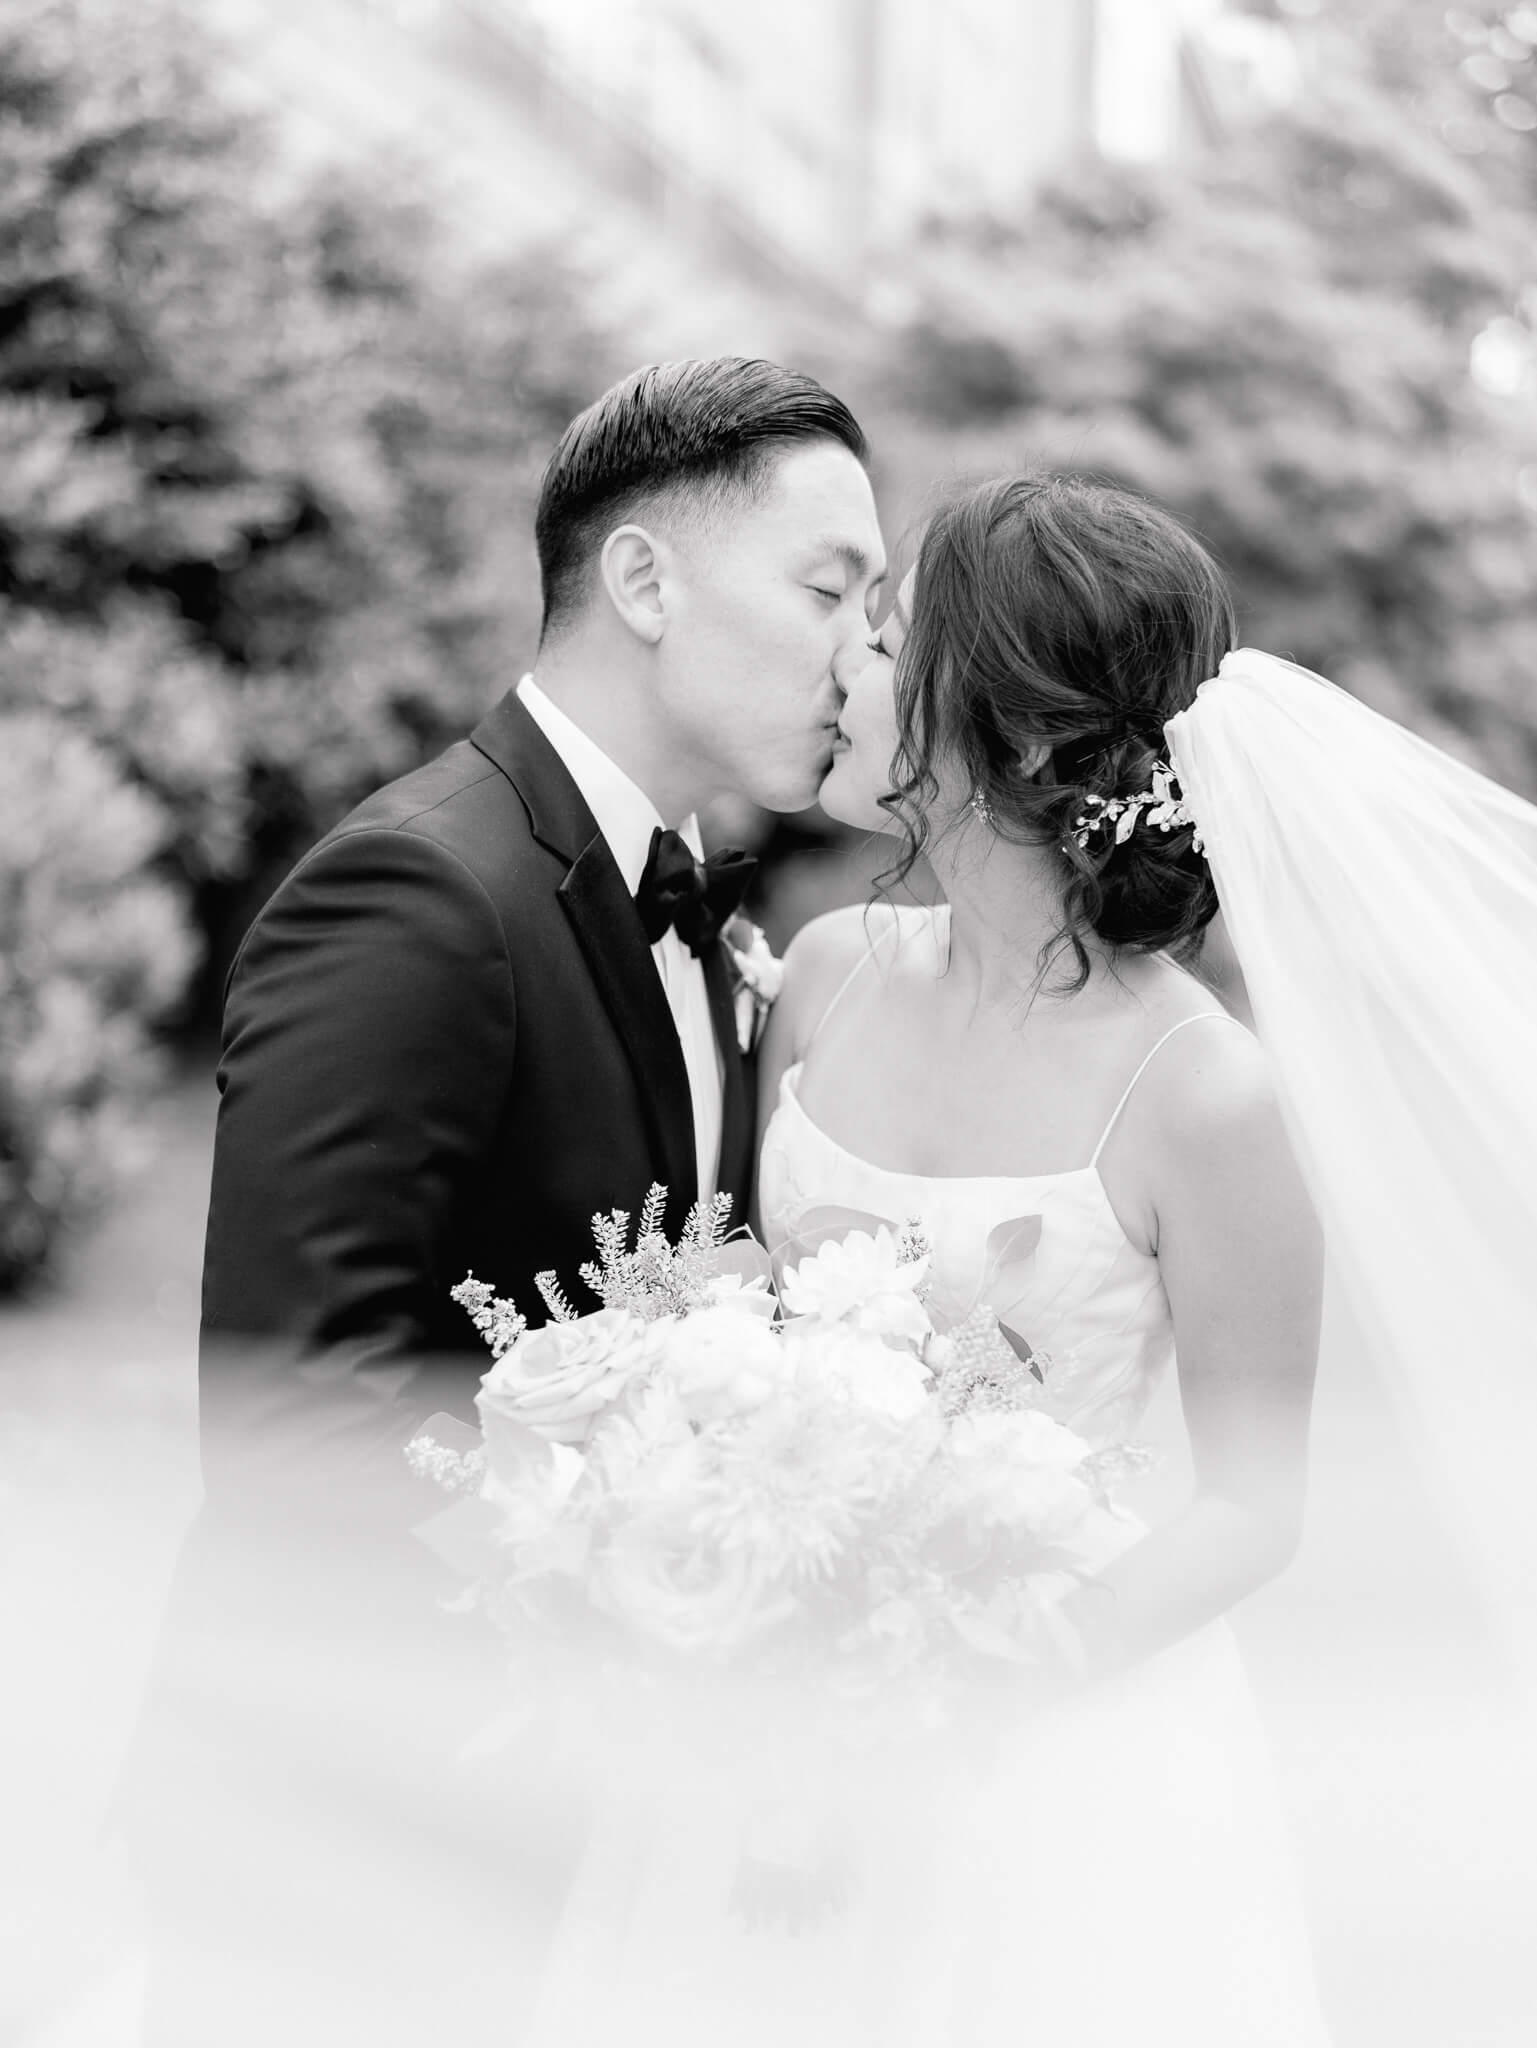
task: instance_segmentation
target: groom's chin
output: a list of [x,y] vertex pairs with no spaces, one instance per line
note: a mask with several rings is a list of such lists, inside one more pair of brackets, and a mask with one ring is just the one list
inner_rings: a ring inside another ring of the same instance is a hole
[[818,763],[802,776],[785,775],[776,779],[772,787],[762,786],[752,793],[753,799],[762,809],[776,815],[793,816],[809,810],[818,803],[828,773],[826,764]]

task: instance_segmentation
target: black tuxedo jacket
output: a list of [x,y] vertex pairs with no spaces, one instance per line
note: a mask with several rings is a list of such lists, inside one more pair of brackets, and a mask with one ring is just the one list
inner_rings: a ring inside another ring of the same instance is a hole
[[[565,766],[512,691],[465,742],[368,799],[301,860],[260,914],[239,951],[228,988],[203,1293],[203,1400],[232,1340],[264,1339],[268,1356],[306,1357],[325,1385],[356,1369],[414,1362],[412,1410],[467,1408],[490,1354],[448,1291],[471,1269],[538,1322],[545,1318],[533,1275],[553,1267],[578,1301],[594,1212],[639,1207],[653,1180],[670,1188],[669,1227],[676,1231],[697,1194],[692,1107],[682,1049],[641,922],[608,847]],[[720,1182],[744,1222],[753,1145],[751,1091],[735,1032],[726,956],[717,946],[704,964],[725,1076]]]
[[[301,2026],[286,1957],[332,1953],[338,1981],[367,1985],[373,2036],[407,2039],[421,1986],[477,1982],[482,1958],[454,1946],[436,1896],[428,1968],[412,1888],[392,1886],[388,1930],[369,1862],[377,1815],[359,1804],[355,1735],[373,1726],[402,1820],[462,1849],[463,1897],[472,1897],[511,1820],[450,1759],[506,1683],[498,1640],[440,1607],[465,1578],[410,1532],[445,1499],[408,1471],[401,1447],[434,1409],[473,1417],[472,1397],[490,1354],[448,1292],[470,1269],[542,1321],[534,1274],[553,1267],[578,1301],[594,1212],[639,1207],[652,1181],[667,1183],[674,1230],[696,1197],[694,1124],[683,1052],[642,925],[607,845],[560,759],[512,693],[463,744],[368,799],[301,861],[254,922],[230,976],[204,1278],[201,1388],[206,1505],[184,1544],[145,1713],[118,1790],[117,1817],[135,1843],[158,1930],[147,2042],[199,2039],[209,1980],[185,1955],[238,1955],[247,2009]],[[737,1047],[726,958],[719,947],[704,962],[725,1080],[720,1181],[744,1221],[753,1139],[749,1080]],[[256,1950],[249,1942],[247,1841],[275,1815],[293,1829],[293,1855],[322,1873]],[[391,1676],[405,1671],[414,1684],[393,1704]],[[433,1885],[456,1867],[428,1863]]]

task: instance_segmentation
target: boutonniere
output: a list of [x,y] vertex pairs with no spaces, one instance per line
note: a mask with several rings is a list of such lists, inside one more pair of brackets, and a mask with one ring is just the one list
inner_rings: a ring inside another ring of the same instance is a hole
[[728,920],[721,935],[732,970],[732,995],[739,1047],[744,1056],[750,1054],[759,1043],[771,1009],[780,992],[784,974],[783,962],[773,954],[763,929],[739,913]]

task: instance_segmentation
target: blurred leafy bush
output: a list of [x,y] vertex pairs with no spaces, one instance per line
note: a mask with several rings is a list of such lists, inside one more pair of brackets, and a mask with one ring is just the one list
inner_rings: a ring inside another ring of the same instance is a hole
[[[297,193],[272,136],[225,104],[193,10],[154,0],[13,0],[0,14],[0,717],[10,750],[0,772],[33,807],[0,838],[0,891],[9,906],[0,1041],[0,1286],[40,1258],[52,1221],[102,1181],[110,1125],[145,1073],[142,1051],[156,1023],[214,1009],[223,967],[252,908],[290,861],[360,795],[459,736],[531,653],[538,611],[529,514],[539,465],[559,426],[608,379],[608,363],[568,269],[541,248],[494,268],[468,265],[444,234],[413,166],[370,178],[332,173]],[[46,804],[25,782],[46,773],[54,789]]]
[[146,791],[128,785],[108,753],[52,710],[0,710],[0,1289],[13,1284],[41,1265],[59,1228],[89,1207],[108,1186],[132,1136],[125,1111],[154,1073],[149,1031],[179,998],[199,952],[181,891],[152,871],[173,830],[169,815]]
[[[1537,424],[1534,392],[1481,389],[1470,368],[1479,334],[1534,309],[1529,260],[1537,181],[1514,182],[1509,151],[1462,139],[1468,90],[1449,44],[1470,31],[1398,0],[1353,10],[1340,3],[1295,27],[1299,87],[1287,106],[1232,127],[1214,146],[1171,168],[1077,167],[1020,219],[934,230],[913,254],[914,313],[874,363],[891,505],[904,518],[919,512],[935,477],[1018,466],[1084,468],[1145,491],[1176,508],[1214,547],[1236,582],[1246,638],[1320,669],[1513,785],[1537,791],[1537,705],[1529,677],[1537,620]],[[1537,142],[1503,131],[1537,169]]]

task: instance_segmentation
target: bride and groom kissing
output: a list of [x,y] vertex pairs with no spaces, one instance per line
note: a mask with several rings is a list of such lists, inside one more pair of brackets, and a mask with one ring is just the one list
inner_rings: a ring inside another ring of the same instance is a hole
[[[595,1216],[669,1189],[669,1230],[715,1191],[781,1255],[831,1212],[924,1226],[935,1292],[963,1308],[985,1291],[982,1250],[1001,1225],[1025,1224],[1029,1250],[989,1309],[1051,1360],[1042,1402],[1093,1444],[1125,1444],[1164,1375],[1176,1371],[1195,1482],[1183,1507],[1150,1531],[1127,1517],[1124,1546],[1060,1603],[1075,1727],[1006,1758],[916,1943],[902,1948],[900,1914],[828,1956],[745,1950],[726,1910],[643,1884],[648,1938],[626,1938],[624,1902],[558,1941],[537,2040],[571,2045],[653,2018],[658,2039],[837,2041],[1002,2044],[1035,2022],[1082,2048],[1120,2038],[1311,2045],[1324,2036],[1225,1613],[1284,1565],[1299,1539],[1324,1248],[1404,1379],[1435,1385],[1454,1328],[1469,1371],[1493,1375],[1532,1306],[1530,1272],[1457,1206],[1479,1174],[1423,1169],[1510,1130],[1532,970],[1499,940],[1537,899],[1537,837],[1527,808],[1289,663],[1235,650],[1233,602],[1208,552],[1168,514],[1130,493],[1071,476],[1001,476],[954,493],[926,526],[914,568],[891,598],[864,437],[847,407],[809,378],[757,360],[652,365],[619,382],[567,427],[544,473],[536,526],[545,618],[534,666],[463,743],[365,801],[300,862],[253,924],[229,979],[204,1283],[204,1443],[240,1430],[248,1361],[292,1360],[290,1407],[323,1403],[393,1458],[428,1413],[469,1407],[484,1352],[449,1292],[470,1268],[531,1309],[540,1272],[576,1273]],[[751,861],[701,847],[696,813],[725,794],[891,834],[897,875],[925,855],[944,902],[835,911],[800,931],[771,975],[741,913]],[[1259,1019],[1264,1049],[1189,969],[1220,901]],[[1490,1493],[1476,1444],[1455,1479],[1472,1519]],[[1452,1241],[1483,1261],[1478,1288],[1437,1279]],[[1517,844],[1497,898],[1481,888],[1483,849]],[[1512,1583],[1493,1544],[1480,1556],[1509,1617]],[[1390,1170],[1409,1134],[1427,1141],[1413,1173]],[[1394,1027],[1423,1016],[1436,1063]],[[1488,944],[1463,945],[1488,900]],[[1453,931],[1461,977],[1438,971]]]
[[[1313,1232],[1253,1044],[1165,954],[1199,937],[1216,901],[1190,827],[1085,834],[1084,801],[1127,799],[1149,789],[1166,719],[1187,705],[1232,644],[1232,613],[1216,569],[1169,517],[1127,496],[1067,479],[1009,479],[974,488],[935,518],[914,576],[883,606],[887,560],[858,423],[821,385],[769,363],[728,359],[652,366],[625,378],[569,425],[546,468],[535,523],[545,611],[536,664],[462,744],[365,801],[300,862],[252,926],[229,979],[204,1283],[204,1397],[211,1419],[254,1338],[377,1383],[385,1367],[415,1374],[395,1402],[414,1419],[443,1406],[468,1412],[476,1339],[448,1294],[469,1267],[524,1304],[541,1270],[573,1273],[590,1246],[591,1218],[666,1184],[674,1232],[695,1199],[722,1190],[748,1222],[759,1150],[781,1200],[777,1109],[817,1119],[847,1152],[918,1176],[1031,1178],[1094,1167],[1112,1233],[1160,1266],[1197,1388],[1241,1331],[1250,1423],[1224,1391],[1208,1432],[1216,1496],[1242,1499],[1231,1583],[1201,1596],[1219,1608],[1282,1560],[1294,1536],[1318,1284]],[[831,816],[926,847],[950,909],[833,913],[798,935],[759,1045],[740,997],[746,856],[703,855],[695,814],[726,793],[787,813],[820,799]],[[1269,1482],[1250,1502],[1216,1465],[1254,1462],[1249,1432],[1264,1433]],[[1114,1121],[1110,1112],[1145,1055],[1178,1029]]]

